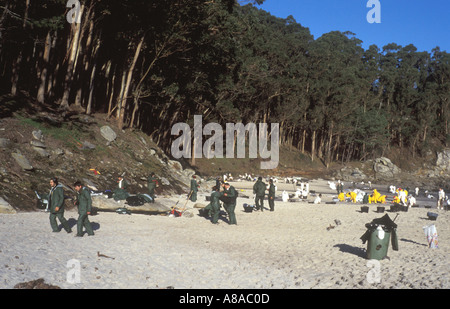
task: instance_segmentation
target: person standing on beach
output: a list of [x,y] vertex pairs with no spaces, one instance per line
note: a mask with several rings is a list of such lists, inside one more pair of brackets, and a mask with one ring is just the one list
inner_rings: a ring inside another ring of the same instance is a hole
[[83,227],[85,228],[88,235],[93,237],[94,233],[91,224],[87,216],[90,215],[92,210],[92,201],[90,192],[87,188],[83,186],[81,182],[77,181],[74,185],[74,187],[77,192],[77,197],[75,203],[78,207],[78,213],[79,215],[77,223],[77,232],[76,237],[83,237]]
[[148,186],[149,194],[152,199],[152,203],[156,202],[155,201],[155,188],[159,186],[159,184],[154,172],[152,172],[148,178]]
[[446,197],[445,193],[442,188],[440,188],[438,194],[437,210],[438,209],[444,209],[444,205],[445,195]]
[[338,182],[336,186],[337,193],[339,196],[339,194],[344,192],[343,186],[343,182],[340,181],[342,180],[338,180]]
[[48,203],[50,210],[50,214],[49,218],[51,227],[53,232],[58,232],[60,231],[57,224],[56,218],[58,218],[67,233],[72,233],[71,229],[67,221],[64,217],[64,193],[62,185],[59,184],[57,178],[52,178],[50,181],[50,185],[51,187],[49,195]]
[[216,187],[218,192],[220,192],[220,189],[222,181],[221,181],[220,177],[217,177],[216,180],[216,184],[215,188]]
[[220,193],[221,198],[222,196],[222,201],[224,201],[223,205],[225,209],[229,216],[229,222],[230,226],[232,224],[237,225],[237,223],[235,213],[236,202],[237,196],[237,192],[233,186],[232,186],[228,183],[224,183],[223,186],[224,187],[224,191]]
[[197,194],[199,185],[198,184],[196,180],[196,176],[194,175],[193,174],[190,184],[190,194],[189,198],[192,202],[196,202],[197,200]]
[[119,200],[125,200],[128,196],[129,198],[129,194],[127,191],[128,186],[128,182],[124,179],[123,174],[119,176],[117,181],[118,185],[116,189],[114,190],[113,195],[114,200],[118,201]]
[[218,224],[218,222],[220,211],[220,195],[221,195],[220,191],[220,187],[216,186],[212,187],[212,192],[210,196],[210,204],[207,205],[203,210],[208,212],[210,217],[211,217],[211,222],[214,224]]
[[262,209],[260,210],[263,211],[264,209],[264,199],[265,195],[266,185],[262,180],[262,177],[258,177],[258,179],[254,185],[253,188],[253,192],[255,195],[255,202],[256,210]]
[[270,211],[274,211],[274,207],[275,191],[275,186],[272,179],[269,180],[268,198],[269,205],[270,209]]

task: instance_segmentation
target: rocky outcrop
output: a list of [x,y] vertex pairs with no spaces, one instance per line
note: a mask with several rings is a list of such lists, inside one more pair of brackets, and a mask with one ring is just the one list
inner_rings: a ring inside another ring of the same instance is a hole
[[358,168],[343,167],[334,175],[336,179],[341,179],[345,181],[361,181],[367,178],[367,176]]
[[0,214],[15,214],[16,212],[16,210],[6,201],[1,197],[0,198]]
[[111,198],[107,198],[106,196],[101,195],[99,196],[92,196],[92,206],[96,208],[100,211],[115,211],[120,208],[127,208],[131,213],[148,214],[161,214],[170,212],[173,201],[166,199],[156,199],[155,203],[146,203],[141,206],[131,206],[127,204],[125,200],[121,200],[117,201]]
[[112,128],[108,126],[103,126],[100,128],[100,132],[103,138],[105,138],[107,141],[107,145],[108,145],[116,140],[117,136],[117,135],[114,130],[110,129]]
[[30,171],[33,170],[33,167],[25,156],[20,153],[11,153],[12,156],[20,167],[24,170],[26,171]]
[[442,151],[437,153],[437,157],[435,170],[437,174],[441,176],[444,174],[450,174],[450,148],[447,148]]
[[381,157],[374,160],[374,164],[373,169],[375,173],[375,177],[378,179],[391,179],[401,173],[401,170],[396,165],[391,162],[391,160],[385,157]]

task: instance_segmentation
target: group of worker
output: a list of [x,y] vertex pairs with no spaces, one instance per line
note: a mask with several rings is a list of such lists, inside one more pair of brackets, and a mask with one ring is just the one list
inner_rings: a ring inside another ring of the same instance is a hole
[[[49,179],[51,188],[48,197],[48,210],[50,214],[49,218],[51,227],[53,232],[60,232],[56,219],[58,219],[67,233],[71,233],[72,231],[68,221],[64,218],[65,206],[64,199],[65,201],[63,186],[59,183],[57,178]],[[90,190],[84,186],[81,182],[78,181],[73,184],[77,195],[74,203],[78,208],[77,232],[76,237],[83,237],[83,228],[85,228],[88,235],[93,236],[94,234],[92,226],[88,218],[92,210],[92,202]]]
[[[60,232],[56,219],[59,220],[62,226],[67,233],[71,233],[72,231],[70,226],[64,216],[65,208],[65,200],[63,186],[59,183],[57,178],[52,178],[50,181],[50,191],[48,195],[46,210],[50,213],[49,220],[53,232]],[[76,237],[83,237],[83,227],[89,236],[93,236],[94,234],[93,229],[88,217],[92,211],[92,205],[91,190],[85,186],[80,181],[74,182],[74,188],[76,192],[76,199],[74,200],[74,204],[78,209],[77,232]],[[122,173],[118,178],[117,183],[118,183],[117,187],[113,192],[112,197],[116,200],[126,199],[129,195],[127,191],[128,183],[124,178]],[[154,172],[148,178],[148,187],[149,193],[153,203],[155,200],[155,188],[160,186]]]
[[[238,195],[237,190],[227,182],[223,182],[218,179],[215,186],[212,187],[212,191],[210,197],[210,202],[203,210],[203,214],[208,215],[211,219],[212,224],[218,224],[219,217],[220,213],[221,202],[223,202],[223,206],[228,215],[229,220],[227,221],[231,225],[237,225],[236,215],[235,214],[236,202]],[[191,188],[190,197],[191,201],[195,202],[198,185],[194,175],[191,181]],[[195,195],[192,194],[195,190]]]
[[[223,206],[228,215],[230,225],[237,225],[237,223],[235,211],[238,194],[237,190],[227,182],[223,181],[219,178],[216,179],[216,185],[212,189],[210,197],[210,203],[203,209],[202,213],[211,217],[211,222],[218,225],[218,221],[220,212],[221,202],[223,202]],[[266,194],[266,190],[268,190],[268,199],[270,211],[274,211],[275,207],[274,199],[275,199],[276,188],[271,178],[269,181],[269,185],[267,185],[262,181],[262,177],[259,177],[253,186],[253,192],[255,196],[255,210],[264,211],[264,199]],[[196,201],[196,197],[198,186],[194,175],[191,181],[191,188],[189,196],[190,200],[194,202]]]
[[[112,197],[115,200],[124,200],[131,195],[127,192],[127,190],[129,185],[127,181],[124,179],[124,175],[123,174],[119,176],[118,175],[117,186],[113,192]],[[151,202],[154,202],[156,197],[155,193],[155,189],[159,186],[159,183],[157,178],[154,172],[151,172],[147,179],[148,193],[151,198]]]

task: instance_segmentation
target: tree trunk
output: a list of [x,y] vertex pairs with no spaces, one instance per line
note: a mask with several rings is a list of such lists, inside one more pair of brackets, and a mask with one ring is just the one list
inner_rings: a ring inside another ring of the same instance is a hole
[[97,43],[94,48],[93,55],[94,62],[90,78],[89,94],[88,101],[86,108],[86,114],[90,115],[92,110],[92,106],[94,87],[95,89],[94,84],[97,66],[98,56],[98,52],[101,43],[100,38],[97,41]]
[[122,130],[124,126],[124,120],[127,100],[133,75],[133,72],[141,51],[144,42],[145,36],[146,35],[143,35],[136,49],[134,57],[132,62],[129,68],[126,81],[125,87],[123,95],[119,104],[120,108],[120,110],[118,122],[118,126],[120,130]]
[[[14,97],[17,93],[18,85],[19,80],[20,68],[23,56],[23,47],[20,51],[18,56],[16,60],[13,65],[11,83],[11,93]],[[28,18],[28,13],[30,2],[30,0],[26,0],[26,4],[25,9],[23,22],[22,27],[24,30],[26,27],[26,21]]]
[[40,104],[45,102],[45,94],[48,70],[50,55],[51,43],[51,32],[50,30],[47,34],[45,42],[45,47],[43,57],[43,67],[40,78],[41,81],[38,90],[37,96],[37,100]]
[[316,130],[314,130],[312,134],[312,138],[311,153],[311,161],[314,161],[315,155],[315,151],[316,135]]
[[[63,95],[60,106],[66,109],[69,105],[69,97],[71,89],[71,84],[73,79],[73,75],[74,65],[76,61],[76,56],[78,55],[79,41],[80,34],[81,30],[81,24],[73,23],[71,29],[73,34],[72,41],[70,45],[70,57],[69,57],[67,69],[64,82],[64,91]],[[84,5],[81,5],[80,10],[81,17],[84,9]]]

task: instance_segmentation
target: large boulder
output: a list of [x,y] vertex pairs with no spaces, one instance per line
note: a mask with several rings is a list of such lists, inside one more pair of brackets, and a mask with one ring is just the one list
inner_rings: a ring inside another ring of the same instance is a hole
[[1,197],[0,198],[0,214],[15,214],[16,212],[16,210],[6,201]]
[[43,142],[44,136],[43,138],[43,134],[41,130],[35,130],[37,131],[32,131],[32,135],[35,140]]
[[100,132],[103,137],[107,140],[108,144],[114,141],[117,137],[116,133],[108,126],[103,126],[100,128]]
[[33,166],[30,163],[26,157],[19,153],[12,153],[12,156],[16,161],[22,169],[28,171],[33,170]]
[[376,178],[381,179],[381,178],[388,179],[394,178],[397,175],[401,172],[400,168],[399,168],[394,164],[388,158],[384,157],[381,157],[374,160],[374,164],[373,169],[374,169]]
[[360,181],[365,179],[368,177],[358,168],[344,167],[338,171],[335,175],[335,177],[341,179],[345,181]]
[[48,157],[46,158],[50,157],[50,153],[43,148],[39,147],[32,147],[34,151],[38,153],[41,157]]
[[436,170],[439,174],[450,173],[450,148],[446,148],[441,152],[437,153]]
[[11,143],[12,142],[8,139],[4,138],[0,138],[0,148],[5,148],[9,147],[9,146]]
[[126,203],[126,200],[122,200],[116,201],[112,198],[108,198],[105,196],[101,195],[99,196],[92,196],[92,206],[96,208],[100,211],[115,211],[120,208],[127,208],[131,213],[142,214],[155,214],[168,213],[171,209],[172,201],[167,199],[158,199],[153,203],[146,203],[141,206],[131,206]]

